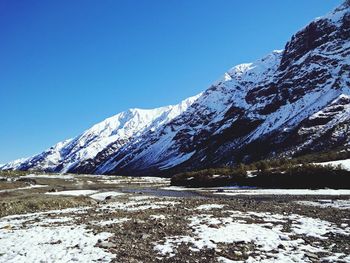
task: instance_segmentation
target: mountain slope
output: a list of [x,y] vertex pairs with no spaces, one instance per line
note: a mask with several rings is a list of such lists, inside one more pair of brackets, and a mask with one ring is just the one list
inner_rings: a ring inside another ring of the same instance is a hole
[[6,165],[1,169],[38,169],[54,171],[96,173],[149,174],[149,175],[225,165],[233,165],[238,162],[247,162],[269,157],[289,156],[318,151],[349,145],[350,65],[350,0],[325,16],[315,20],[291,37],[283,51],[275,51],[256,62],[239,65],[227,71],[221,79],[216,82],[204,92],[177,105],[151,110],[132,110],[119,114],[93,127],[75,139],[63,142],[38,155],[21,162]]

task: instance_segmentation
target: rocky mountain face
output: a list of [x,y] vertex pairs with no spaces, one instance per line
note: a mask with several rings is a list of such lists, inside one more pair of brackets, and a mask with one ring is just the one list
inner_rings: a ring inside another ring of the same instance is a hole
[[94,126],[76,138],[59,143],[40,154],[29,158],[4,165],[0,169],[39,170],[62,172],[144,175],[151,175],[226,165],[233,165],[238,162],[247,162],[265,158],[299,155],[305,153],[321,151],[342,146],[350,146],[350,0],[348,0],[326,16],[316,19],[293,36],[281,51],[275,51],[263,58],[252,63],[238,65],[226,72],[223,77],[202,93],[186,100],[177,105],[150,110],[133,109],[118,114]]

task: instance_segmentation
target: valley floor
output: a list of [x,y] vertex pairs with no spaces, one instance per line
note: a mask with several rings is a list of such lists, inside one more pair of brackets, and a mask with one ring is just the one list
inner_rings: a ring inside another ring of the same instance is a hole
[[185,189],[177,187],[169,187],[169,180],[160,178],[142,178],[72,175],[28,175],[19,177],[0,177],[0,262],[208,262],[350,262],[350,190],[333,190],[311,191],[241,189],[223,188],[199,189]]

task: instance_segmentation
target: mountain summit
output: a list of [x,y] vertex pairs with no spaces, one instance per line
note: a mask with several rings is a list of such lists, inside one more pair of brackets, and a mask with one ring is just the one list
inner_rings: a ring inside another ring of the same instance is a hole
[[324,16],[316,19],[291,37],[283,50],[275,51],[263,58],[251,63],[243,64],[233,67],[203,93],[185,100],[179,104],[150,110],[132,109],[118,114],[99,123],[75,138],[61,142],[43,152],[30,158],[19,160],[3,165],[0,169],[37,170],[60,172],[147,175],[151,175],[225,165],[233,165],[239,162],[247,162],[265,158],[291,156],[335,148],[341,146],[350,146],[350,0],[346,0],[341,6]]

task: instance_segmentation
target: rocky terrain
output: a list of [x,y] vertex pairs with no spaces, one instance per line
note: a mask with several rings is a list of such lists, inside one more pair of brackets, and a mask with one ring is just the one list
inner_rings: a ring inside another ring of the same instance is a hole
[[144,178],[83,175],[27,174],[17,175],[3,175],[0,179],[0,262],[157,262],[350,262],[350,190],[300,190],[212,188],[202,189],[192,189],[169,186],[169,180],[160,178]]
[[230,69],[217,81],[203,92],[176,105],[149,110],[133,109],[118,114],[94,126],[75,138],[62,142],[35,156],[3,165],[0,169],[29,170],[99,174],[145,175],[172,174],[176,172],[235,164],[239,162],[250,162],[263,159],[295,156],[349,146],[350,84],[350,1],[346,0],[343,4],[324,16],[317,18],[292,36],[283,49],[272,53],[252,63],[241,64]]

